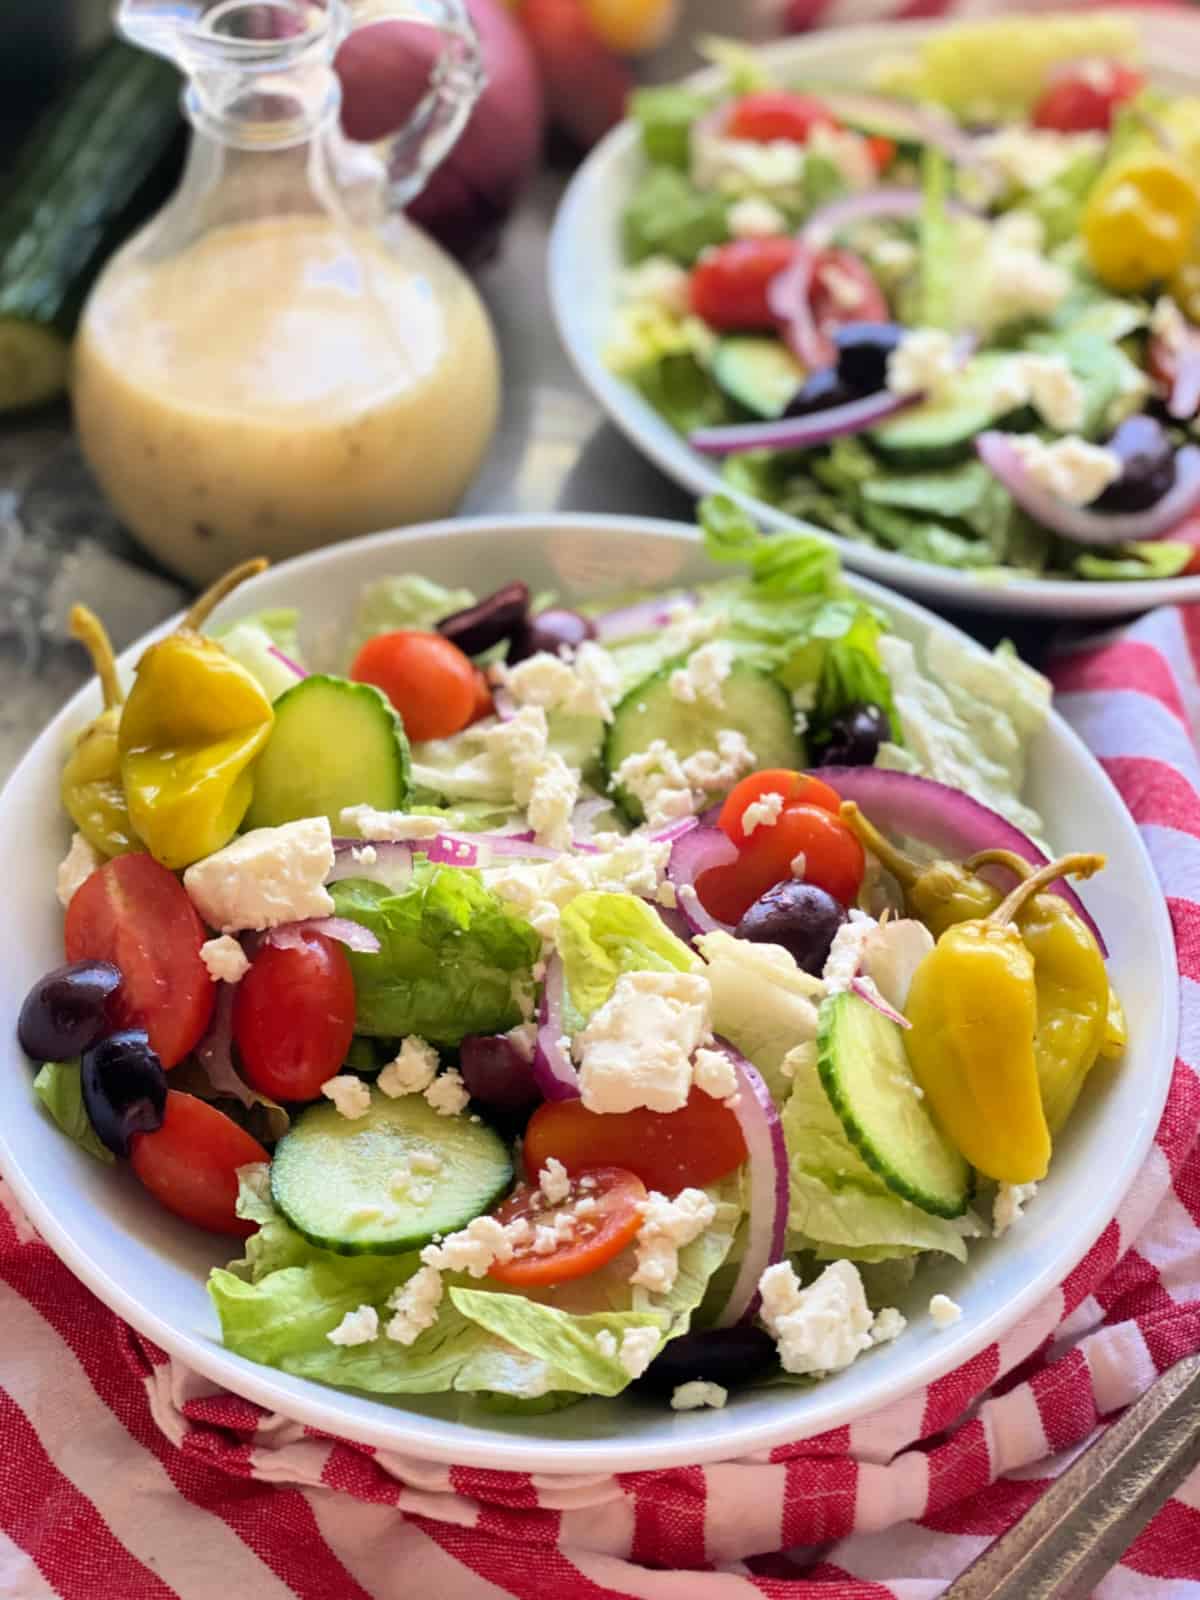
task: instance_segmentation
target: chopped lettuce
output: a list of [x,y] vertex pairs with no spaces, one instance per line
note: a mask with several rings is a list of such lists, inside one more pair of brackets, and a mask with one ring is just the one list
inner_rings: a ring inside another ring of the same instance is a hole
[[384,578],[365,586],[361,594],[346,654],[350,659],[366,641],[379,633],[405,628],[432,631],[441,618],[474,604],[476,597],[470,590],[463,588],[451,589],[418,575],[404,575]]
[[622,973],[638,971],[696,971],[700,963],[684,943],[671,933],[652,905],[633,895],[589,890],[576,896],[562,912],[557,938],[566,984],[566,1021],[570,1032],[577,1031],[608,999]]
[[953,329],[957,326],[955,285],[958,271],[955,246],[957,237],[949,213],[950,164],[946,155],[931,144],[923,149],[921,161],[922,201],[918,230],[920,299],[919,323],[932,328]]
[[717,426],[733,420],[732,407],[706,366],[691,352],[677,352],[661,356],[631,373],[632,381],[647,402],[679,432],[688,434],[702,427]]
[[114,1163],[114,1155],[100,1141],[92,1127],[83,1103],[79,1063],[73,1060],[65,1062],[46,1062],[40,1068],[33,1082],[34,1092],[60,1129],[86,1153],[107,1164]]
[[390,1038],[416,1034],[436,1044],[453,1047],[469,1034],[503,1032],[522,1020],[514,994],[514,978],[528,978],[540,951],[540,938],[526,922],[512,915],[501,900],[483,885],[476,873],[460,868],[420,865],[409,885],[397,893],[380,884],[352,878],[332,885],[337,914],[359,922],[377,935],[381,949],[376,953],[349,952],[356,992],[357,1032]]
[[1182,541],[1158,540],[1112,546],[1104,550],[1086,550],[1075,557],[1072,568],[1079,577],[1095,581],[1134,581],[1171,578],[1182,574],[1197,552],[1194,545]]
[[704,959],[712,997],[712,1024],[715,1032],[729,1040],[759,1071],[775,1099],[782,1102],[790,1092],[790,1082],[783,1070],[784,1059],[795,1046],[816,1039],[817,1003],[824,990],[820,982],[799,968],[791,955],[781,947],[740,940],[724,932],[716,931],[699,936],[696,943]]
[[686,175],[672,166],[658,165],[650,167],[637,183],[625,209],[622,220],[623,250],[626,261],[632,265],[653,256],[665,256],[686,267],[692,266],[706,247],[726,242],[730,236],[728,222],[729,198],[719,192],[699,190]]
[[1138,408],[1146,392],[1146,381],[1139,367],[1127,356],[1122,348],[1103,332],[1093,332],[1074,326],[1065,332],[1034,335],[1028,341],[1028,348],[1043,354],[1061,356],[1066,362],[1083,393],[1084,415],[1078,433],[1090,439],[1106,438],[1123,416]]
[[840,572],[836,548],[819,534],[800,532],[764,537],[748,512],[726,495],[709,496],[699,505],[699,520],[708,556],[715,561],[738,563],[748,569],[750,586],[756,598],[781,599],[830,595],[840,590]]
[[1104,152],[1085,151],[1077,156],[1057,178],[1029,196],[1028,206],[1043,224],[1046,248],[1053,248],[1076,238],[1079,234],[1082,215],[1090,192],[1105,164]]
[[640,129],[643,150],[649,162],[687,171],[689,163],[691,125],[710,110],[712,99],[678,84],[637,89],[630,98],[629,112]]

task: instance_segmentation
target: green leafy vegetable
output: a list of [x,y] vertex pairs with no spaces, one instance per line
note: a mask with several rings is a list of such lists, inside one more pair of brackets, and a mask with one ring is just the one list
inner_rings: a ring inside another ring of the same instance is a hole
[[381,633],[399,629],[433,630],[437,622],[446,616],[473,604],[476,597],[470,590],[463,588],[451,589],[418,575],[386,577],[366,586],[361,594],[348,646],[348,657],[352,657],[367,640]]
[[632,265],[651,256],[664,255],[684,266],[692,266],[706,247],[726,242],[730,237],[727,219],[730,200],[719,192],[698,190],[685,175],[672,166],[652,166],[638,182],[624,212],[622,227],[625,259]]
[[930,144],[922,151],[921,164],[922,203],[918,232],[921,305],[920,322],[928,327],[950,329],[955,327],[955,281],[956,271],[955,232],[948,207],[951,172],[950,164],[945,154]]
[[687,171],[689,162],[691,125],[707,113],[712,102],[710,98],[677,85],[637,89],[629,100],[629,113],[640,127],[643,150],[649,162]]
[[1078,236],[1083,212],[1089,193],[1105,164],[1105,153],[1087,151],[1077,156],[1057,179],[1032,193],[1028,206],[1044,225],[1046,248],[1053,248]]
[[728,496],[718,495],[701,500],[698,514],[707,553],[713,560],[746,565],[755,592],[773,598],[791,598],[834,593],[839,585],[839,564],[835,546],[818,534],[798,532],[764,537],[748,513]]
[[759,1071],[776,1100],[783,1102],[790,1092],[790,1082],[783,1069],[784,1059],[797,1044],[815,1038],[817,1023],[816,1003],[824,992],[820,982],[799,968],[792,957],[779,947],[752,943],[718,931],[699,936],[696,942],[704,958],[712,996],[713,1030],[729,1040]]
[[720,425],[733,420],[733,410],[728,400],[708,370],[695,355],[688,351],[665,355],[631,373],[635,385],[649,404],[678,431],[686,434],[703,427]]
[[1181,574],[1196,553],[1196,546],[1182,541],[1159,540],[1117,545],[1106,552],[1088,550],[1074,558],[1073,569],[1079,577],[1096,581],[1134,581],[1171,578]]
[[44,1062],[33,1081],[34,1092],[60,1129],[85,1152],[107,1164],[113,1164],[115,1157],[97,1137],[87,1116],[82,1097],[79,1062]]
[[700,963],[684,944],[669,931],[651,904],[633,895],[590,890],[575,897],[562,912],[556,943],[563,962],[567,999],[567,1021],[572,1032],[579,1028],[610,996],[621,973],[637,971],[696,971]]

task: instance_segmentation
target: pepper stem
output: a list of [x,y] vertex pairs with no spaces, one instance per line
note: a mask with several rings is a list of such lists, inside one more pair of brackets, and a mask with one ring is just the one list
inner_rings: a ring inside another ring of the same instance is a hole
[[870,851],[902,886],[909,888],[916,880],[920,872],[916,863],[888,841],[863,814],[855,802],[843,801],[839,811],[840,818],[866,849]]
[[1034,870],[1031,864],[1013,851],[1001,848],[993,848],[980,851],[967,858],[963,863],[963,868],[975,874],[980,867],[988,865],[999,865],[1010,871],[1020,880],[1026,879]]
[[198,597],[186,614],[180,627],[180,631],[198,631],[218,604],[245,581],[265,570],[269,564],[265,557],[257,557],[239,564],[217,580]]
[[1024,879],[984,920],[990,925],[1003,925],[1013,920],[1031,898],[1059,878],[1068,875],[1088,878],[1105,866],[1106,858],[1098,853],[1071,853],[1048,863]]
[[112,644],[103,623],[88,607],[82,604],[74,604],[69,615],[69,629],[71,636],[83,644],[89,655],[100,682],[105,710],[123,704],[124,695],[117,671]]

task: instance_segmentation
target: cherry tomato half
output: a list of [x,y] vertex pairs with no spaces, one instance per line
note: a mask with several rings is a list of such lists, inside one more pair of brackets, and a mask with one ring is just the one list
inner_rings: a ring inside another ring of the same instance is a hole
[[147,853],[130,853],[113,858],[93,872],[71,899],[65,918],[65,947],[68,961],[93,960],[110,962],[122,973],[122,981],[108,1008],[115,1027],[144,1029],[164,1069],[172,1067],[191,1051],[207,1029],[215,997],[215,985],[199,954],[208,934],[177,877]]
[[896,157],[897,147],[894,141],[886,137],[878,135],[873,135],[866,138],[866,143],[877,173],[884,173]]
[[631,1172],[648,1187],[672,1196],[687,1185],[704,1186],[724,1176],[746,1160],[746,1144],[736,1117],[724,1104],[695,1088],[683,1109],[665,1114],[641,1108],[632,1111],[602,1114],[588,1111],[578,1099],[542,1103],[527,1124],[523,1148],[525,1170],[532,1183],[549,1158],[556,1157],[573,1177],[597,1166],[619,1166]]
[[757,142],[789,141],[802,144],[807,142],[814,128],[823,127],[831,129],[837,126],[836,120],[824,104],[814,97],[783,91],[766,91],[745,95],[736,102],[726,125],[726,137]]
[[494,710],[492,691],[485,674],[481,669],[476,668],[475,700],[470,719],[470,723],[476,722],[492,714]]
[[[559,1214],[571,1216],[570,1237],[564,1237],[553,1252],[539,1254],[532,1249],[533,1240],[518,1249],[510,1261],[489,1268],[489,1276],[505,1283],[524,1286],[549,1285],[588,1275],[608,1263],[634,1240],[642,1221],[638,1206],[647,1197],[644,1183],[629,1170],[616,1167],[596,1167],[578,1175],[565,1202],[547,1207],[536,1184],[520,1185],[497,1210],[495,1218],[504,1224],[523,1217],[534,1227],[553,1227]],[[591,1200],[582,1216],[575,1209],[580,1201]]]
[[814,262],[810,303],[812,317],[819,331],[827,337],[844,324],[854,322],[887,322],[891,315],[887,300],[868,266],[851,251],[835,247],[821,251]]
[[1055,75],[1035,106],[1032,118],[1035,127],[1065,133],[1093,131],[1107,132],[1111,127],[1116,107],[1139,94],[1145,83],[1143,73],[1119,62],[1105,59],[1094,59],[1071,63]]
[[437,634],[412,630],[399,630],[375,636],[361,647],[349,673],[353,680],[373,684],[385,694],[403,720],[406,733],[414,742],[445,737],[460,731],[472,720],[478,701],[477,668],[455,644]]
[[255,1232],[257,1225],[236,1216],[237,1171],[241,1166],[270,1160],[267,1152],[255,1139],[216,1107],[188,1094],[168,1090],[163,1122],[157,1131],[133,1136],[130,1159],[135,1175],[165,1208],[196,1226],[215,1232],[245,1237]]
[[354,1031],[355,993],[350,964],[340,944],[307,928],[298,932],[298,942],[284,947],[267,944],[260,949],[235,991],[232,1031],[245,1076],[256,1090],[278,1100],[311,1100],[319,1096],[322,1084],[341,1069]]
[[792,863],[798,854],[805,857],[804,881],[816,884],[846,906],[855,902],[865,869],[865,855],[861,843],[839,818],[816,804],[787,805],[773,825],[756,828],[734,862],[711,868],[697,878],[695,887],[704,907],[714,916],[734,926],[756,900],[772,886],[792,876]]
[[735,240],[710,250],[694,267],[690,281],[690,301],[692,310],[713,328],[724,331],[772,330],[777,322],[768,303],[768,288],[772,280],[791,263],[796,249],[795,241],[788,237],[772,237]]
[[730,792],[721,808],[717,823],[735,845],[742,849],[748,839],[742,824],[742,818],[748,806],[763,799],[767,794],[774,793],[782,796],[785,806],[798,803],[817,806],[836,815],[840,811],[841,798],[831,786],[811,775],[787,769],[763,769],[742,779]]

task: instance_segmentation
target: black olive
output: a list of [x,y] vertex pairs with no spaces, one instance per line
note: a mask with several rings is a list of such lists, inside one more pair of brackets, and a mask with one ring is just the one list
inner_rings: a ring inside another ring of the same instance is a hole
[[836,372],[843,386],[857,395],[873,394],[886,387],[888,359],[904,337],[905,330],[894,323],[853,322],[837,327],[833,336],[837,351]]
[[510,640],[525,627],[530,596],[528,586],[523,582],[514,580],[472,606],[449,615],[437,623],[437,631],[470,656],[481,654],[504,640]]
[[736,936],[750,941],[779,945],[788,950],[802,969],[814,976],[820,976],[836,933],[846,920],[846,910],[828,892],[814,884],[786,879],[768,889],[746,911],[736,927]]
[[503,1035],[468,1035],[460,1044],[459,1069],[472,1098],[490,1107],[518,1110],[533,1104],[541,1098],[534,1076],[531,1062],[524,1057],[509,1038]]
[[167,1078],[156,1053],[151,1048],[145,1031],[127,1030],[109,1035],[84,1052],[81,1061],[81,1090],[86,1111],[97,1136],[116,1156],[128,1156],[132,1135],[155,1131],[162,1126],[167,1094]]
[[17,1025],[20,1045],[35,1061],[71,1060],[97,1041],[108,1030],[107,1003],[122,981],[117,967],[99,961],[80,961],[57,968],[37,981],[24,1000]]
[[1138,415],[1126,419],[1107,442],[1106,447],[1118,455],[1122,463],[1121,476],[1104,490],[1094,503],[1093,509],[1118,512],[1135,512],[1147,509],[1158,502],[1174,484],[1176,471],[1174,451],[1166,431],[1156,419],[1147,415]]
[[859,393],[845,386],[833,367],[816,370],[810,375],[792,397],[783,415],[790,418],[819,412],[847,403],[859,397]]
[[751,1325],[687,1333],[669,1341],[635,1385],[639,1389],[669,1397],[677,1386],[694,1381],[709,1381],[732,1390],[769,1371],[776,1358],[775,1344],[767,1333]]
[[514,640],[509,652],[508,661],[515,662],[541,652],[557,654],[562,646],[574,650],[582,643],[595,637],[595,628],[591,621],[577,612],[566,608],[555,607],[545,609],[533,617]]
[[892,730],[886,713],[876,704],[859,703],[850,705],[829,720],[829,740],[816,756],[817,766],[868,766],[874,763],[881,743],[891,738]]

